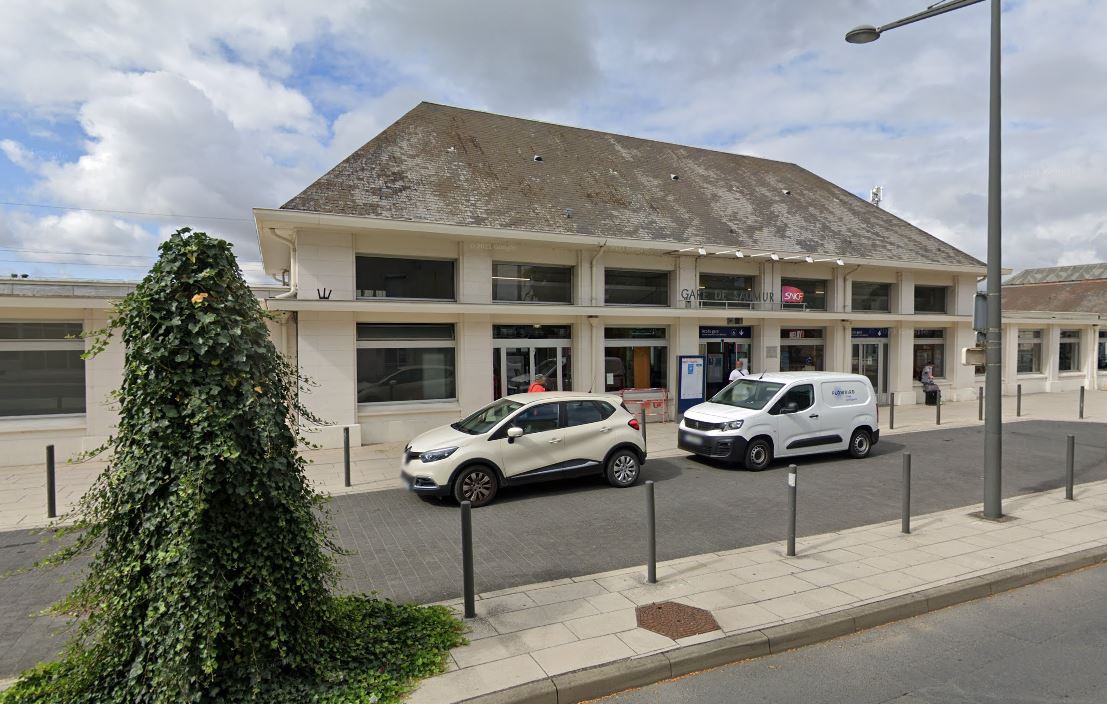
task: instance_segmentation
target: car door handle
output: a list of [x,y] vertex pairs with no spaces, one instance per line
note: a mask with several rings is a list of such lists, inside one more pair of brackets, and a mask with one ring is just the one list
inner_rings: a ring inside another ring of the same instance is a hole
[[610,431],[611,429],[611,427],[602,427],[599,432],[604,433],[606,433]]
[[811,414],[813,415],[809,415],[809,418],[814,419],[815,419],[819,418],[819,414]]
[[560,443],[562,439],[560,438],[553,438],[548,441],[549,444],[555,444]]

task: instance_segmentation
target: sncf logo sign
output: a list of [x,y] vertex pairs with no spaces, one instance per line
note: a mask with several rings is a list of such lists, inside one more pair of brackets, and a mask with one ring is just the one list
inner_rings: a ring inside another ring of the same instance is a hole
[[783,303],[804,303],[804,292],[803,290],[793,286],[782,286],[781,293]]

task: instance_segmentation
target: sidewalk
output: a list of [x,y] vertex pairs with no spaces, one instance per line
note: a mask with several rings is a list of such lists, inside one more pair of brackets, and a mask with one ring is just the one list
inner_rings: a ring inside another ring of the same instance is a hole
[[[644,566],[480,594],[476,603],[477,618],[468,621],[470,645],[452,650],[447,673],[424,681],[409,701],[413,704],[439,704],[464,701],[567,704],[748,658],[771,654],[1021,586],[1074,569],[1107,560],[1107,481],[1077,486],[1074,501],[1065,501],[1063,489],[1006,499],[1004,509],[1011,519],[994,523],[972,516],[979,504],[913,518],[911,535],[901,534],[899,520],[797,540],[797,557],[785,557],[783,542],[695,556],[658,564],[658,584],[646,584]],[[673,639],[639,626],[636,608],[666,600],[709,611],[719,627],[699,635]],[[460,602],[446,602],[461,613]]]
[[[351,447],[351,487],[343,486],[343,453],[341,449],[306,451],[304,455],[310,463],[306,475],[319,491],[332,495],[368,492],[404,487],[398,478],[399,458],[404,442]],[[0,468],[0,531],[34,528],[47,526],[45,490],[45,464]],[[889,407],[880,407],[881,436],[910,432],[979,425],[977,401],[943,404],[941,427],[935,424],[935,408],[922,405],[902,406],[895,409],[895,429],[889,429]],[[1022,417],[1016,418],[1015,397],[1004,397],[1004,421],[1029,420],[1073,420],[1077,418],[1078,394],[1074,392],[1024,395]],[[104,466],[102,462],[68,464],[59,456],[56,473],[57,505],[59,514],[68,510],[91,485]],[[647,428],[647,442],[650,458],[657,459],[685,455],[676,447],[677,423],[650,423]],[[1085,420],[1092,422],[1107,422],[1107,391],[1087,391],[1085,403]]]

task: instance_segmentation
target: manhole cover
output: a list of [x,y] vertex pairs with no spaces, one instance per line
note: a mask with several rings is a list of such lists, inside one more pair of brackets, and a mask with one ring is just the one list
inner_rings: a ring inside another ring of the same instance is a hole
[[636,613],[638,626],[652,631],[673,639],[677,639],[718,630],[719,626],[711,614],[707,610],[667,601],[648,604],[636,608]]

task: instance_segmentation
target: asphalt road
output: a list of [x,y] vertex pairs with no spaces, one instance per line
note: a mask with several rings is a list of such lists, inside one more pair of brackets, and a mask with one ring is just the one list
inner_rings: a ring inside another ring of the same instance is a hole
[[806,704],[1021,704],[1063,702],[1071,704],[1101,704],[1107,700],[1107,671],[1102,662],[1107,643],[1107,567],[1096,567],[998,595],[805,648],[732,665],[603,699],[612,704],[733,704],[775,702],[802,702]]
[[[493,504],[473,511],[477,591],[485,591],[643,564],[645,554],[644,491],[639,487],[614,490],[597,477],[504,489]],[[840,455],[805,458],[799,462],[798,535],[830,532],[900,517],[902,451],[913,452],[913,512],[921,514],[980,502],[982,494],[983,428],[963,428],[898,435],[881,440],[867,460],[856,461]],[[339,557],[343,591],[374,592],[401,601],[427,602],[461,596],[459,513],[455,504],[422,499],[402,490],[338,496],[329,503],[336,542],[350,553]],[[786,533],[786,462],[757,474],[687,457],[647,461],[642,477],[656,481],[659,560],[784,540]],[[1004,496],[1061,487],[1066,433],[1077,435],[1077,477],[1080,482],[1107,479],[1107,426],[1099,424],[1028,421],[1005,426]],[[79,569],[72,567],[53,573],[33,572],[0,580],[0,678],[51,656],[58,650],[57,621],[27,617],[65,595]],[[0,533],[0,573],[27,566],[48,550],[26,531]]]

